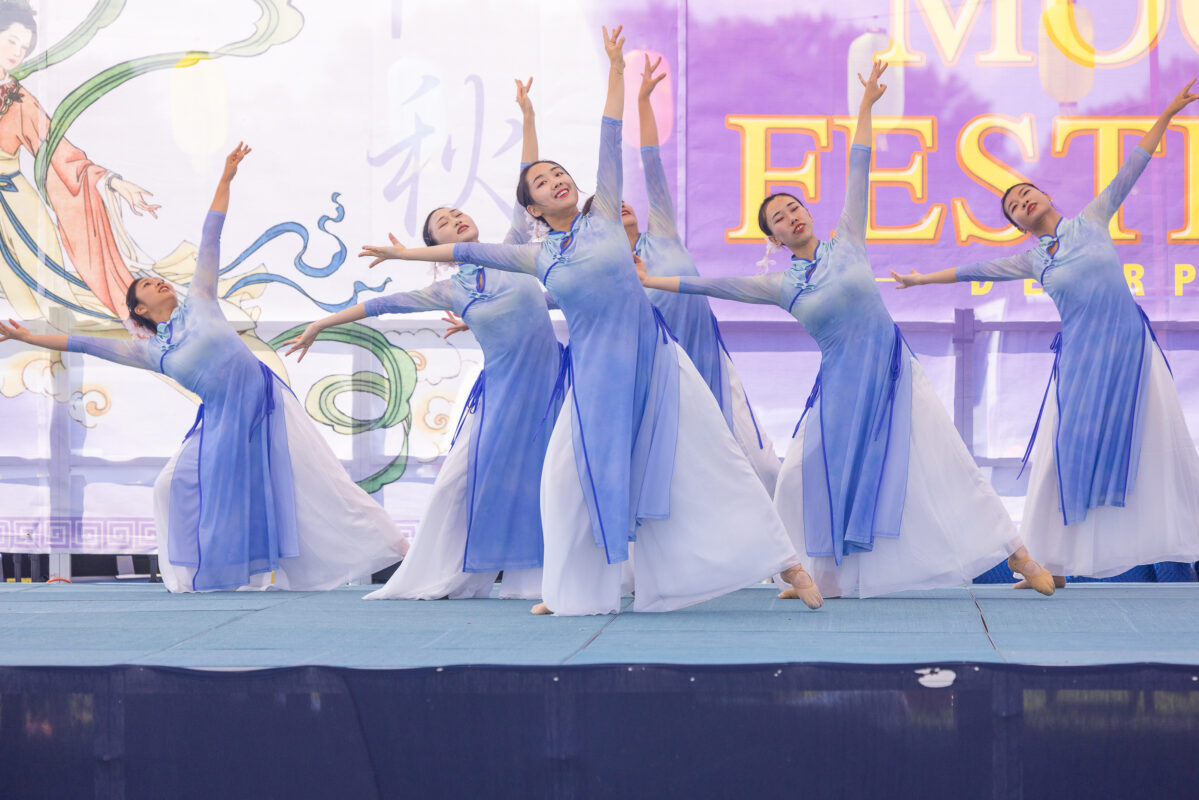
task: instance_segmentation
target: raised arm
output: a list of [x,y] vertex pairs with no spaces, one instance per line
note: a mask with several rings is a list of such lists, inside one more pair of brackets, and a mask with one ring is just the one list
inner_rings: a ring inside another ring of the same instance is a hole
[[620,36],[622,26],[617,26],[610,34],[605,26],[603,30],[605,50],[610,60],[608,90],[602,122],[596,193],[592,205],[592,212],[618,223],[621,218],[620,211],[623,188],[622,145],[622,120],[624,100],[624,61],[623,50],[624,38]]
[[1193,94],[1190,90],[1196,81],[1192,80],[1177,94],[1127,158],[1116,175],[1100,194],[1086,206],[1081,215],[1106,225],[1119,208],[1148,163],[1153,153],[1159,145],[1163,136],[1173,117],[1191,103],[1199,98],[1199,94]]
[[[533,80],[531,76],[525,84],[516,78],[516,101],[521,110],[523,119],[522,138],[521,170],[539,159],[539,149],[536,129],[534,108],[528,94]],[[530,241],[530,226],[532,221],[524,207],[517,203],[513,207],[510,229],[504,239],[504,244],[520,244]]]
[[88,336],[71,336],[60,334],[34,334],[11,318],[7,325],[0,321],[0,343],[9,340],[19,341],[34,346],[61,352],[67,351],[88,354],[116,363],[137,368],[154,370],[155,366],[148,357],[144,345],[129,337],[115,338]]
[[859,73],[858,77],[865,88],[859,109],[855,134],[850,150],[845,203],[837,227],[837,237],[864,246],[869,192],[869,175],[873,140],[872,121],[872,107],[883,95],[887,88],[885,84],[879,84],[879,79],[888,66],[884,63],[875,61],[869,79],[864,79]]
[[241,160],[252,150],[240,142],[226,158],[224,169],[204,224],[195,273],[189,287],[189,297],[195,297],[215,300],[219,273],[220,247],[220,238],[230,198],[230,186]]
[[651,64],[647,54],[639,95],[639,116],[641,135],[641,156],[649,203],[648,232],[654,235],[671,238],[677,237],[677,226],[672,194],[660,158],[658,129],[651,102],[651,96],[655,87],[666,77],[666,73],[657,76],[653,74],[661,62],[661,58]]

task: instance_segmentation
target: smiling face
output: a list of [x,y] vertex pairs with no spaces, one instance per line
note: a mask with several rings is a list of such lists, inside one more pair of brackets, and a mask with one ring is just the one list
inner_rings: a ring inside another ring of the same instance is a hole
[[433,211],[426,223],[426,230],[435,244],[448,244],[460,242],[478,242],[479,232],[473,219],[460,210],[451,208],[440,208]]
[[33,32],[27,27],[19,23],[11,23],[0,35],[0,69],[7,73],[14,69],[23,62],[32,44],[33,38]]
[[759,222],[764,221],[768,236],[772,243],[786,247],[793,250],[801,248],[810,242],[813,236],[811,215],[796,197],[784,194],[779,194],[767,199],[762,208]]
[[622,201],[621,206],[621,220],[626,231],[637,232],[638,228],[638,222],[636,214],[632,207],[626,202]]
[[1003,200],[1003,211],[1008,220],[1021,230],[1026,231],[1034,229],[1039,221],[1052,210],[1052,202],[1050,197],[1032,184],[1022,183],[1012,187],[1005,193]]
[[535,217],[555,216],[577,209],[579,200],[578,190],[569,174],[561,166],[551,162],[537,162],[528,169],[525,175],[525,183],[529,202],[525,204],[528,212]]

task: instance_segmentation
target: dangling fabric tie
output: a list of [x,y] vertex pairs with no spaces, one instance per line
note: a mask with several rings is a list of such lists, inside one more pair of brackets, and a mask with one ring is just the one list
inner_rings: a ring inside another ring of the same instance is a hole
[[678,341],[677,337],[675,336],[656,305],[651,304],[651,308],[654,315],[657,326],[662,335],[662,343],[665,344],[671,340]]
[[1139,304],[1136,304],[1137,309],[1141,316],[1152,340],[1162,354],[1163,360],[1165,361],[1168,371],[1173,375],[1171,366],[1156,336],[1155,332],[1145,311]]
[[902,358],[904,339],[897,324],[895,327],[895,336],[890,360],[888,390],[882,405],[882,410],[879,415],[874,436],[876,441],[881,434],[884,420],[889,420],[893,409],[896,396],[896,389],[902,370]]
[[485,370],[480,372],[469,393],[462,413],[451,441],[451,448],[454,446],[468,416],[476,411],[484,395]]
[[560,346],[560,365],[549,403],[535,434],[539,433],[555,407],[565,401],[565,393],[567,385],[573,382],[572,361],[570,344],[564,347]]
[[262,395],[247,437],[251,438],[259,426],[268,419],[270,415],[274,413],[276,406],[274,391],[275,375],[265,363],[259,362],[260,371],[264,383]]
[[187,441],[202,424],[204,413],[204,405],[202,402],[199,407],[193,424],[183,438],[183,441]]
[[822,381],[822,370],[819,371],[800,418],[793,432],[792,439],[796,436],[808,411],[813,407],[820,393]]
[[1050,349],[1055,355],[1051,373],[1032,433],[1021,463],[1021,469],[1017,476],[1017,480],[1021,476],[1028,462],[1038,432],[1049,390],[1057,379],[1061,349],[1062,335],[1060,330],[1055,336],[1051,344]]

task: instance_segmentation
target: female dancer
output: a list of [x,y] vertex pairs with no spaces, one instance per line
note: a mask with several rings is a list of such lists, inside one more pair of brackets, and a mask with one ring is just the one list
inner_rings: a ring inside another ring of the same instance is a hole
[[1074,218],[1064,218],[1053,206],[1050,197],[1032,184],[1022,183],[1009,188],[1002,199],[1002,211],[1011,224],[1039,238],[1036,248],[987,262],[929,273],[893,274],[900,287],[971,280],[1037,279],[1062,315],[1062,331],[1053,341],[1055,360],[1046,394],[1054,397],[1045,421],[1053,436],[1038,436],[1039,417],[1029,447],[1032,465],[1022,527],[1027,541],[1063,587],[1065,574],[1110,577],[1137,565],[1165,561],[1195,561],[1199,555],[1199,458],[1187,429],[1173,379],[1145,315],[1131,296],[1107,226],[1158,146],[1172,117],[1199,97],[1191,91],[1193,80],[1172,100],[1108,186]]
[[1029,559],[998,496],[981,475],[883,303],[865,253],[865,227],[872,134],[872,106],[887,88],[877,82],[887,66],[875,63],[863,97],[851,151],[846,201],[833,238],[819,243],[812,232],[812,216],[797,198],[783,193],[769,196],[760,207],[759,224],[773,245],[787,246],[793,255],[789,270],[753,277],[706,279],[691,277],[642,277],[648,288],[701,294],[746,302],[780,305],[804,325],[822,350],[821,370],[779,477],[774,503],[824,595],[872,596],[901,590],[957,585],[971,580],[1010,552],[1009,564],[1033,580],[1042,593],[1053,594],[1052,577]]
[[[293,341],[288,354],[299,351],[301,360],[322,329],[380,314],[438,310],[456,311],[473,331],[483,352],[485,368],[475,383],[449,453],[434,484],[428,510],[406,558],[384,587],[366,596],[370,599],[424,599],[489,597],[498,571],[504,571],[500,597],[534,599],[541,598],[542,532],[539,501],[541,471],[552,426],[542,419],[556,417],[557,406],[551,403],[561,355],[539,282],[532,276],[486,269],[471,263],[459,263],[457,274],[420,290],[379,297],[313,323]],[[426,245],[479,241],[475,221],[458,209],[440,208],[428,214],[422,234]],[[522,162],[531,163],[538,157],[533,113],[526,86],[517,81],[517,98],[526,122]],[[525,211],[518,207],[507,242],[521,241]]]
[[216,297],[220,233],[228,206],[231,181],[249,148],[240,145],[230,154],[205,223],[196,274],[186,299],[180,302],[172,287],[162,279],[143,278],[130,285],[126,298],[129,317],[146,332],[144,338],[121,340],[88,336],[34,335],[14,322],[0,326],[0,342],[9,338],[54,350],[86,353],[118,363],[164,373],[204,400],[183,445],[155,481],[155,513],[161,569],[165,585],[172,593],[269,586],[287,589],[327,589],[395,563],[405,554],[406,542],[384,510],[352,482],[303,409],[281,380],[254,356],[222,316]]
[[566,614],[616,613],[620,607],[622,563],[629,558],[629,541],[636,541],[634,610],[666,611],[712,598],[783,570],[809,606],[818,607],[821,601],[809,576],[804,573],[766,494],[729,431],[705,383],[671,339],[634,275],[628,243],[620,222],[624,41],[619,27],[603,37],[611,68],[602,128],[597,194],[579,213],[577,188],[568,173],[556,162],[538,161],[522,171],[517,193],[519,204],[551,228],[544,243],[520,245],[460,243],[427,248],[365,247],[362,255],[384,260],[464,261],[540,277],[564,311],[573,340],[563,367],[571,381],[569,397],[551,436],[542,481],[542,519],[545,536],[544,602],[533,611]]
[[[706,298],[698,295],[683,295],[647,289],[651,303],[657,308],[720,404],[725,420],[767,491],[773,494],[781,463],[769,438],[758,426],[735,368],[721,337],[717,321]],[[639,98],[641,154],[649,201],[648,230],[639,233],[636,212],[626,203],[621,203],[621,220],[635,256],[641,259],[648,274],[656,276],[698,276],[698,271],[677,230],[673,200],[659,154],[658,128],[650,100],[653,90],[667,75],[653,75],[661,60],[651,64],[647,54]]]

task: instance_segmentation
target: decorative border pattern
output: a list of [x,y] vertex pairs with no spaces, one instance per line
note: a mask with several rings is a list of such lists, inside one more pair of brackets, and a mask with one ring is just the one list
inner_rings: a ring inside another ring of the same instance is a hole
[[[157,552],[156,528],[153,518],[139,517],[79,518],[75,517],[0,517],[0,553],[148,554]],[[396,524],[404,538],[410,542],[415,535],[419,520],[397,520]]]

